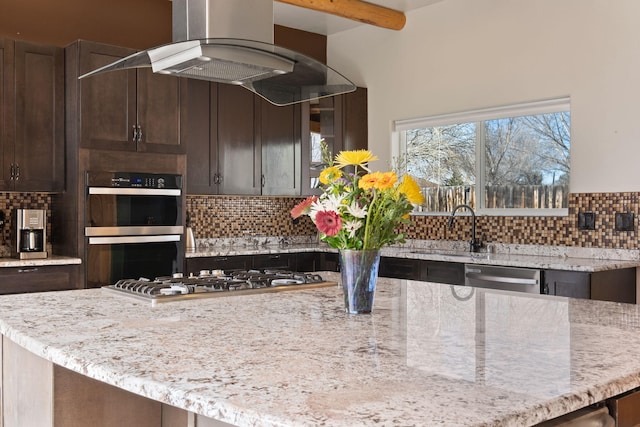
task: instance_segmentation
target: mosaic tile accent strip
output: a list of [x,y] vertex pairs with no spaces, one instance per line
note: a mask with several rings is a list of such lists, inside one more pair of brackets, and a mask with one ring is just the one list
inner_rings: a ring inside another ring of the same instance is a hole
[[[560,216],[477,216],[476,235],[488,243],[518,244],[620,249],[639,249],[638,217],[640,210],[640,192],[618,193],[576,193],[569,196],[568,217]],[[289,211],[302,198],[271,197],[200,196],[187,196],[187,211],[191,214],[192,225],[197,238],[227,238],[232,237],[316,235],[316,229],[308,217],[302,217],[296,223],[290,219]],[[466,240],[470,239],[471,218],[467,216],[457,216],[452,230],[445,227],[449,216],[413,216],[413,224],[403,227],[407,239],[428,240]],[[615,231],[615,213],[634,213],[633,231]],[[593,212],[595,216],[595,230],[578,230],[578,216],[579,212]]]
[[6,217],[5,224],[1,229],[0,235],[2,239],[1,246],[5,246],[10,248],[12,244],[12,220],[15,209],[45,209],[47,212],[47,235],[51,237],[51,194],[45,193],[23,193],[10,192],[6,193],[0,193],[0,211],[4,212]]

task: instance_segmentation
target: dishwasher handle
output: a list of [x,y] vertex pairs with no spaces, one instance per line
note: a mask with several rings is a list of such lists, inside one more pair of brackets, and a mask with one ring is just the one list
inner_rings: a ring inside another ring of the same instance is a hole
[[503,283],[515,284],[530,285],[536,285],[540,282],[536,279],[532,279],[509,277],[499,276],[481,273],[468,270],[465,276],[470,279],[480,280],[492,282]]

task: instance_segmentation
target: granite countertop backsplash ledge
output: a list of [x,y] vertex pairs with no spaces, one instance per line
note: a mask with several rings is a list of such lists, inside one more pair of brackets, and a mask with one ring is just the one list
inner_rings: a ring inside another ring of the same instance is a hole
[[[592,272],[635,267],[640,266],[640,250],[612,249],[574,247],[507,244],[491,243],[485,245],[480,253],[470,253],[467,241],[421,240],[411,240],[403,244],[383,248],[381,254],[390,257],[491,265]],[[317,236],[288,236],[284,237],[272,236],[255,236],[246,238],[196,239],[197,249],[186,251],[186,258],[264,254],[273,253],[292,253],[313,251],[328,252],[338,252],[324,243],[318,241]]]

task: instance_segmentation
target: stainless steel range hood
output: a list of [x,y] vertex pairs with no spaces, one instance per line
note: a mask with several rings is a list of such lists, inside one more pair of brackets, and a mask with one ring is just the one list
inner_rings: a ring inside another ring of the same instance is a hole
[[273,0],[173,0],[173,43],[137,53],[83,75],[80,79],[104,72],[127,69],[149,67],[157,73],[230,84],[239,85],[259,95],[275,105],[287,105],[355,90],[355,85],[339,73],[316,60],[302,54],[273,44]]

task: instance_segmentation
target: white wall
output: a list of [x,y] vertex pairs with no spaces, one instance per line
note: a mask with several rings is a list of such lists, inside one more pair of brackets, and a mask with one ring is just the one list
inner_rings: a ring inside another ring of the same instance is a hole
[[438,3],[407,13],[407,26],[399,32],[364,26],[330,36],[328,40],[329,64],[368,90],[369,132],[369,148],[384,161],[373,165],[381,169],[386,167],[391,155],[391,125],[394,120],[441,114],[565,96],[571,96],[572,130],[571,192],[640,192],[640,0],[444,0]]

